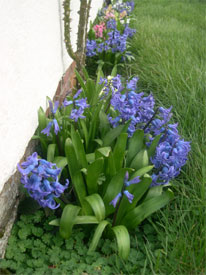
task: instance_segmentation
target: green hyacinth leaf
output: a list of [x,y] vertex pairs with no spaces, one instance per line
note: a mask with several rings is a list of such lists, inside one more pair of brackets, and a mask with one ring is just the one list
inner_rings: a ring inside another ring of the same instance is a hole
[[51,221],[50,220],[49,225],[57,226],[60,226],[60,219],[55,219]]
[[68,239],[71,236],[72,232],[73,225],[75,224],[75,220],[78,215],[79,212],[81,208],[78,206],[73,205],[69,204],[64,207],[60,221],[60,226],[59,230],[60,234],[64,239]]
[[161,185],[159,186],[155,186],[150,188],[146,195],[144,199],[144,202],[154,197],[160,196],[162,194],[163,190],[163,186]]
[[86,82],[89,77],[89,75],[85,67],[82,68],[82,69]]
[[100,222],[97,227],[94,234],[93,238],[89,247],[88,253],[91,252],[95,251],[99,241],[101,237],[104,230],[109,223],[108,221],[104,220]]
[[[97,136],[96,132],[97,132],[99,125],[99,114],[100,110],[102,107],[103,102],[102,102],[97,105],[99,106],[94,106],[93,109],[90,109],[91,115],[89,130],[89,142],[92,142]],[[89,147],[88,148],[89,150]]]
[[71,139],[74,147],[78,162],[79,162],[82,168],[87,168],[88,165],[85,152],[83,143],[82,142],[81,138],[78,131],[75,131],[75,130],[72,124],[71,127]]
[[89,153],[91,154],[86,154],[86,158],[88,163],[91,163],[95,161],[95,153]]
[[95,102],[96,94],[95,96],[96,90],[96,89],[94,81],[90,78],[89,78],[86,83],[85,85],[86,87],[86,94],[88,102],[90,105],[94,105],[93,103]]
[[57,167],[62,169],[62,170],[66,167],[67,163],[67,158],[66,157],[58,156],[54,158],[53,162],[56,163]]
[[100,122],[99,128],[101,135],[102,139],[105,135],[110,129],[111,128],[110,125],[108,118],[106,114],[106,113],[101,110],[100,110],[99,114],[99,118]]
[[72,178],[75,173],[76,175],[76,172],[80,170],[80,166],[78,161],[76,155],[75,151],[74,146],[70,138],[67,138],[65,144],[65,153],[67,160],[69,168],[69,170],[71,178]]
[[115,77],[117,74],[117,65],[115,65],[112,70],[111,75],[111,76]]
[[86,188],[81,171],[80,170],[79,164],[77,160],[76,155],[74,148],[74,147],[70,138],[67,138],[66,142],[65,143],[65,152],[68,164],[70,176],[71,176],[71,180],[73,187],[74,185],[75,192],[80,203],[82,205],[83,211],[85,214],[89,214],[91,213],[90,209],[91,210],[85,202],[85,200],[84,200],[87,195]]
[[133,229],[137,227],[142,221],[153,213],[155,212],[166,205],[168,203],[174,198],[174,194],[169,188],[168,190],[164,192],[159,196],[154,197],[144,202],[132,210],[127,213],[123,219],[121,223],[126,226],[127,226],[128,229]]
[[56,146],[56,144],[49,144],[47,150],[47,161],[52,162],[54,161]]
[[106,146],[110,146],[111,143],[122,133],[126,133],[129,125],[130,121],[129,121],[123,125],[120,125],[115,128],[112,129],[104,136],[103,141],[103,145]]
[[103,145],[103,141],[100,139],[94,139],[94,140],[98,145],[102,146]]
[[56,163],[57,167],[62,169],[59,175],[58,176],[59,179],[61,176],[61,174],[63,170],[67,165],[67,159],[66,157],[58,156],[54,158],[53,162]]
[[99,177],[103,170],[104,160],[103,158],[99,158],[93,162],[88,166],[86,180],[88,192],[90,194],[97,193],[98,191],[98,181]]
[[148,166],[149,162],[149,160],[148,153],[146,149],[142,149],[134,158],[131,163],[130,167],[135,169],[136,170],[140,169],[146,166]]
[[83,78],[82,78],[78,72],[78,71],[75,70],[75,72],[77,79],[80,84],[83,91],[84,97],[86,95],[87,97],[87,90],[85,85],[84,82]]
[[100,221],[104,220],[105,216],[105,206],[103,201],[100,195],[98,194],[93,194],[89,196],[88,196],[85,198],[86,200],[90,205],[98,221]]
[[116,171],[120,170],[122,167],[124,159],[126,149],[128,134],[126,133],[121,133],[117,140],[116,145],[115,145],[113,154],[114,158],[115,165]]
[[74,223],[77,224],[98,224],[99,222],[95,216],[77,216],[75,219]]
[[89,138],[89,136],[85,120],[81,119],[79,120],[83,131],[85,142],[86,150],[88,148]]
[[110,153],[111,149],[111,147],[100,147],[102,148],[98,148],[95,153],[97,159],[98,158],[103,156],[104,157],[108,157]]
[[117,241],[118,251],[119,256],[124,260],[127,260],[128,257],[130,252],[130,237],[128,231],[126,227],[122,225],[119,225],[111,228],[114,233]]
[[79,201],[82,207],[82,214],[88,215],[92,214],[92,211],[89,205],[86,203],[85,199],[87,195],[86,189],[85,186],[83,177],[81,172],[80,171],[73,175],[72,179],[72,183],[75,189],[75,194],[76,192]]
[[132,174],[131,179],[133,179],[138,176],[140,177],[144,175],[153,169],[155,167],[152,165],[148,166],[146,166],[138,170]]
[[38,127],[40,132],[44,129],[46,128],[47,124],[47,120],[46,115],[42,107],[40,107],[38,111],[38,125],[39,125]]
[[149,147],[148,152],[148,154],[149,158],[153,156],[155,154],[156,148],[162,135],[157,135],[154,139]]
[[96,86],[96,90],[98,93],[99,96],[99,93],[103,87],[103,83],[102,85],[100,84],[99,83],[101,78],[104,78],[104,74],[102,68],[102,66],[99,66],[97,72]]
[[106,176],[107,174],[109,178],[113,177],[116,173],[116,168],[115,164],[114,155],[112,151],[111,151],[109,155],[108,159],[104,160],[106,161]]
[[143,147],[144,145],[144,131],[142,130],[136,130],[132,137],[129,140],[129,142],[127,156],[126,160],[127,166],[129,166],[131,162],[134,158],[139,152]]

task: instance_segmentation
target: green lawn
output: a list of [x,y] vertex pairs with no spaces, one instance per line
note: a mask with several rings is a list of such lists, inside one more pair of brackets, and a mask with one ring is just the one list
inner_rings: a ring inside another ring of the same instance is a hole
[[162,249],[162,255],[158,261],[152,250],[148,250],[148,255],[153,274],[205,274],[206,258],[206,174],[206,53],[206,1],[172,0],[136,0],[133,15],[132,27],[136,28],[137,32],[132,41],[132,50],[135,60],[131,66],[132,73],[140,77],[139,85],[140,89],[153,92],[157,101],[166,107],[173,106],[173,119],[179,123],[179,131],[185,140],[191,140],[192,149],[188,163],[179,177],[174,183],[176,198],[167,209],[164,209],[154,221],[156,228],[160,235]]

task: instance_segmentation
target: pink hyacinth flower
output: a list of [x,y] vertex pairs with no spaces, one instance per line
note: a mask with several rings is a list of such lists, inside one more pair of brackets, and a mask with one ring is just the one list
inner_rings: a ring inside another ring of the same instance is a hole
[[100,23],[99,25],[95,25],[94,28],[95,34],[98,39],[98,37],[102,38],[103,36],[103,31],[106,30],[106,27],[104,22]]
[[107,20],[108,19],[115,18],[115,17],[114,13],[113,13],[109,11],[107,11],[105,17],[103,17]]

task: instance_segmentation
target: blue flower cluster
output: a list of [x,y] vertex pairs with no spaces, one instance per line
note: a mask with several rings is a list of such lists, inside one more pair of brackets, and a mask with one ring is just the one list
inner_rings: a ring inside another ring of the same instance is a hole
[[132,203],[134,196],[133,194],[132,194],[127,190],[124,189],[132,184],[136,184],[140,182],[140,177],[138,176],[133,179],[129,181],[128,178],[129,180],[129,174],[130,173],[126,172],[124,182],[124,187],[122,191],[123,192],[118,193],[116,197],[110,202],[110,205],[113,205],[115,208],[119,200],[123,195],[124,194],[127,198],[130,203]]
[[28,191],[29,195],[39,203],[43,207],[48,207],[52,209],[56,209],[61,205],[57,205],[54,198],[58,198],[62,194],[69,184],[69,180],[66,180],[65,186],[59,183],[58,178],[59,173],[60,175],[61,169],[57,168],[56,164],[47,161],[43,159],[39,159],[36,152],[29,156],[26,161],[21,164],[21,167],[18,163],[18,169],[22,176],[21,178],[21,182]]
[[155,102],[153,96],[150,94],[149,96],[143,97],[144,93],[137,93],[135,92],[138,79],[137,77],[132,78],[131,80],[127,82],[126,89],[127,87],[127,93],[121,93],[123,89],[125,89],[121,81],[121,77],[122,76],[118,75],[109,81],[106,79],[101,79],[100,83],[104,83],[105,91],[109,91],[111,88],[112,94],[111,100],[110,102],[113,109],[117,111],[117,115],[113,118],[109,113],[108,118],[112,126],[115,127],[122,123],[126,121],[131,120],[131,122],[128,128],[128,133],[130,137],[133,135],[137,128],[142,129],[150,120],[154,114],[154,108]]
[[[136,31],[135,29],[131,29],[128,25],[129,24],[125,24],[125,28],[123,34],[119,33],[121,32],[115,28],[114,27],[114,23],[113,25],[109,24],[111,31],[110,30],[107,34],[107,39],[104,41],[99,43],[99,42],[95,40],[91,40],[87,39],[86,48],[86,54],[89,58],[90,57],[100,54],[99,53],[110,51],[113,53],[120,52],[122,53],[126,51],[128,38],[131,38]],[[109,23],[111,20],[107,22]]]
[[[134,2],[132,1],[130,2],[118,3],[111,7],[111,9],[108,7],[103,8],[101,14],[102,22],[105,23],[106,28],[104,29],[103,36],[95,40],[93,39],[87,39],[86,48],[86,55],[89,57],[95,56],[103,52],[110,52],[114,53],[118,52],[123,53],[126,51],[127,45],[127,40],[133,36],[136,30],[129,27],[125,20],[121,18],[121,13],[125,11],[125,18],[131,13],[134,8]],[[118,16],[114,14],[115,12],[119,14]]]
[[66,98],[63,103],[63,106],[66,107],[72,104],[73,104],[74,108],[71,110],[71,114],[70,114],[69,118],[77,122],[79,118],[85,118],[85,116],[83,114],[85,109],[89,107],[91,105],[87,104],[87,98],[76,99],[81,94],[82,90],[81,88],[80,91],[79,89],[75,95],[74,95],[73,99],[75,99],[77,100],[69,100],[69,102]]
[[[168,113],[168,109],[161,108],[161,115],[163,111],[165,115],[162,120],[158,120],[153,124],[151,128],[152,128],[155,134],[163,133],[162,134],[160,141],[156,149],[156,155],[150,160],[154,165],[156,171],[152,176],[152,186],[159,185],[163,185],[168,184],[170,180],[178,176],[180,173],[182,166],[184,166],[187,160],[187,157],[190,150],[190,143],[180,139],[177,128],[177,124],[166,124],[171,116],[171,113]],[[155,123],[157,127],[155,130],[154,128]]]
[[133,11],[134,7],[134,1],[129,1],[125,2],[120,3],[119,1],[119,3],[117,2],[113,7],[117,12],[121,13],[125,11],[127,12],[127,15],[131,15],[129,14]]
[[[74,108],[71,111],[69,118],[77,122],[79,118],[85,118],[85,116],[83,116],[84,110],[90,106],[87,103],[87,98],[85,98],[77,99],[81,92],[82,92],[82,89],[81,89],[77,91],[73,98],[77,100],[69,100],[65,99],[63,103],[63,107],[66,107],[72,104],[73,104]],[[57,135],[59,131],[60,133],[61,128],[59,125],[58,121],[55,119],[55,115],[58,109],[59,105],[59,101],[55,101],[53,107],[53,102],[51,101],[49,101],[49,105],[51,114],[53,118],[47,125],[46,128],[40,132],[48,136],[49,136],[52,128],[54,129],[54,133]]]
[[[178,176],[183,165],[185,165],[190,148],[190,143],[180,139],[177,128],[177,124],[169,124],[172,115],[171,111],[172,107],[168,108],[168,109],[161,107],[154,111],[155,102],[151,93],[149,96],[143,97],[144,93],[136,93],[138,77],[134,77],[124,85],[122,83],[120,74],[115,77],[104,79],[103,77],[100,81],[100,84],[104,84],[103,92],[107,96],[111,90],[111,98],[110,103],[114,112],[108,115],[108,119],[110,123],[114,128],[121,124],[125,123],[126,121],[131,120],[128,129],[128,134],[130,138],[137,129],[143,129],[148,136],[150,140],[147,144],[148,147],[157,135],[161,135],[159,143],[156,149],[156,154],[151,160],[152,164],[154,164],[155,170],[152,176],[152,184],[151,186],[168,184],[170,180]],[[105,99],[103,95],[101,99]]]

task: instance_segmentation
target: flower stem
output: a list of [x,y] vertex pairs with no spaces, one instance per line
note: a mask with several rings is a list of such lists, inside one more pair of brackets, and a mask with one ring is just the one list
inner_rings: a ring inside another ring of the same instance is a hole
[[113,218],[112,227],[115,226],[117,216],[120,205],[123,197],[122,195],[117,205]]
[[156,109],[156,110],[151,118],[144,127],[143,130],[144,132],[146,129],[152,121],[156,115],[158,111],[158,109]]

